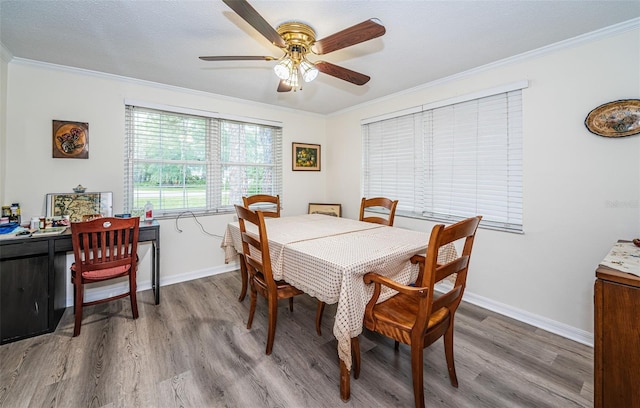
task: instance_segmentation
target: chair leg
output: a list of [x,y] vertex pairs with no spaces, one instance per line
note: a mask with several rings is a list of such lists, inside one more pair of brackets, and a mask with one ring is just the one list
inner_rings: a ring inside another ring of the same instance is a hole
[[247,329],[251,329],[252,322],[254,317],[255,309],[256,311],[257,296],[257,292],[253,286],[254,285],[252,285],[250,293],[250,307],[249,316],[247,324]]
[[320,336],[321,334],[321,327],[323,312],[325,307],[325,303],[321,301],[318,301],[316,315],[316,330],[318,335]]
[[248,287],[248,272],[246,267],[244,255],[240,254],[239,253],[240,270],[242,285],[241,292],[238,300],[241,302],[243,301],[246,295]]
[[72,283],[74,288],[73,291],[73,312],[75,316],[76,295],[76,289],[75,282],[72,278]]
[[353,360],[353,365],[352,370],[354,373],[354,378],[357,379],[359,378],[361,363],[361,359],[359,341],[359,337],[355,337],[351,339],[351,348]]
[[397,351],[399,350],[399,343],[400,345],[399,341],[396,340],[394,343],[394,350]]
[[454,331],[453,328],[453,321],[451,321],[449,326],[444,336],[444,341],[445,353],[448,369],[450,380],[452,386],[458,388],[458,382],[455,367],[453,344]]
[[132,307],[133,318],[136,319],[139,317],[137,302],[137,290],[136,279],[135,274],[130,274],[129,277],[130,293],[131,309]]
[[289,300],[289,306],[290,312],[293,312],[293,297],[290,297]]
[[277,320],[277,305],[278,307],[277,297],[274,295],[268,297],[268,333],[266,349],[266,354],[270,355],[272,351],[275,335]]
[[425,408],[424,399],[423,370],[423,348],[421,342],[412,342],[411,347],[411,356],[412,374],[414,393],[415,408]]
[[80,332],[82,319],[83,303],[83,286],[81,282],[77,282],[77,278],[74,286],[74,311],[75,315],[74,332],[73,337],[79,336]]

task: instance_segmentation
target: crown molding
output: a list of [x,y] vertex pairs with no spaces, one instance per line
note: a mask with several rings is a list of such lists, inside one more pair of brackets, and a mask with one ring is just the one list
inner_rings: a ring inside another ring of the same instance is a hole
[[326,115],[263,103],[202,91],[171,85],[113,74],[81,68],[67,66],[23,58],[17,57],[13,57],[11,63],[13,64],[60,71],[80,75],[112,80],[130,84],[150,87],[158,89],[189,94],[197,96],[212,97],[224,101],[244,104],[259,107],[273,109],[300,114],[305,114],[318,117],[326,117]]
[[400,97],[462,79],[487,71],[553,53],[562,50],[597,41],[629,31],[636,29],[640,29],[640,18],[635,18],[630,20],[549,45],[514,56],[500,60],[443,78],[439,79],[392,94],[356,105],[328,114],[327,117],[335,116]]
[[10,51],[0,42],[0,59],[7,63],[9,63],[14,57]]

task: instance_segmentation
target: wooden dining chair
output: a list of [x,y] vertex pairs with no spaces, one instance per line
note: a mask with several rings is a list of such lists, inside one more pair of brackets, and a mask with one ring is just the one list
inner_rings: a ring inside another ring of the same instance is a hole
[[[400,342],[411,346],[411,363],[415,404],[416,408],[424,407],[423,363],[423,350],[444,335],[445,354],[451,385],[457,388],[458,384],[454,363],[453,344],[455,313],[461,301],[465,288],[471,254],[477,228],[482,217],[475,216],[446,227],[441,224],[435,225],[432,230],[427,249],[426,257],[418,255],[411,258],[411,262],[419,264],[421,268],[415,286],[405,286],[376,273],[368,273],[363,277],[366,284],[374,283],[374,292],[365,309],[364,326],[368,329],[394,339],[396,351]],[[445,264],[438,264],[437,260],[440,247],[456,241],[464,242],[461,256]],[[455,282],[449,291],[438,296],[434,295],[434,284],[455,274]],[[383,286],[399,292],[387,300],[377,303]],[[356,337],[355,354],[354,375],[358,378],[360,367],[360,360],[358,342]]]
[[[242,196],[244,207],[249,208],[267,204],[275,205],[275,210],[263,211],[263,215],[266,217],[280,217],[280,199],[279,195],[272,196],[274,195],[257,194],[259,195],[247,196]],[[246,296],[248,288],[248,273],[246,268],[243,254],[239,254],[240,262],[241,284],[242,285],[240,295],[238,301],[243,301]]]
[[[138,318],[136,291],[137,250],[139,230],[139,217],[125,219],[112,217],[105,217],[82,222],[71,223],[72,244],[75,260],[71,267],[71,281],[74,286],[74,310],[75,316],[74,337],[79,335],[81,327],[83,307],[115,300],[129,296],[134,320]],[[84,289],[87,284],[104,281],[128,275],[128,291],[121,294],[88,302],[84,302]]]
[[[293,312],[293,297],[304,293],[283,280],[275,280],[272,271],[267,233],[264,218],[264,213],[260,211],[253,211],[245,207],[235,205],[240,228],[245,264],[249,274],[250,294],[251,301],[247,329],[251,328],[256,306],[258,293],[266,298],[268,305],[268,329],[266,351],[267,355],[271,354],[276,330],[278,300],[283,299],[289,299],[289,309]],[[258,233],[248,233],[246,226],[247,222],[256,226]]]
[[[363,197],[361,201],[360,213],[359,220],[362,221],[380,224],[382,225],[393,226],[396,208],[398,201],[383,197],[367,198]],[[389,212],[387,217],[375,216],[365,216],[365,212],[367,208],[380,207],[387,209]]]

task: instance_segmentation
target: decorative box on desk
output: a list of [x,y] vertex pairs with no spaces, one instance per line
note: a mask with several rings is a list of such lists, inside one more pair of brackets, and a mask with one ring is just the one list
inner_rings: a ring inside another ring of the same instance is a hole
[[594,337],[594,408],[618,407],[640,407],[640,275],[640,267],[636,270],[636,264],[640,266],[640,249],[627,242],[626,246],[622,242],[617,244],[596,271],[596,279],[594,291],[595,312]]

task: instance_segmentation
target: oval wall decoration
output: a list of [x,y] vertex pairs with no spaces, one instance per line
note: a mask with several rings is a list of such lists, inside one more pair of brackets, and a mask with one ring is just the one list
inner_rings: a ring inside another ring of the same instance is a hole
[[640,99],[629,99],[627,100],[620,100],[607,103],[599,106],[591,111],[585,119],[585,124],[589,131],[597,135],[608,137],[619,137],[628,136],[640,133]]

